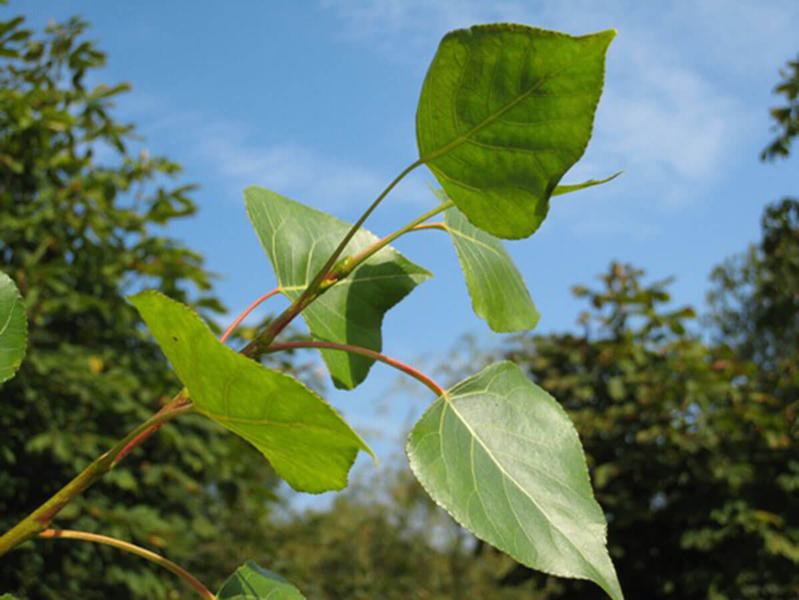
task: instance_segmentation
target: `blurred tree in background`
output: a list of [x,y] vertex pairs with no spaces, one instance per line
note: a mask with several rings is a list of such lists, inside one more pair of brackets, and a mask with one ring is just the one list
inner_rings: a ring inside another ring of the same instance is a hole
[[773,127],[778,136],[761,152],[761,160],[774,160],[778,158],[787,158],[790,154],[792,141],[799,135],[799,54],[795,59],[788,62],[785,69],[781,71],[782,79],[776,87],[775,93],[784,97],[785,104],[771,109],[770,113],[774,122]]
[[[601,289],[576,288],[576,293],[589,301],[592,309],[582,315],[583,333],[525,337],[509,352],[512,359],[528,368],[532,377],[559,399],[575,421],[587,453],[597,497],[608,515],[610,548],[626,594],[632,598],[733,599],[794,598],[799,592],[799,465],[796,440],[797,394],[784,394],[767,372],[724,342],[708,345],[696,327],[691,327],[692,308],[670,309],[666,281],[644,285],[641,271],[615,263],[604,277]],[[600,598],[588,585],[566,583],[553,598]],[[505,581],[524,579],[528,572],[520,568]]]
[[[158,231],[165,225],[195,212],[188,185],[168,186],[181,167],[170,160],[131,151],[136,140],[132,126],[117,122],[111,113],[113,100],[128,89],[127,85],[88,87],[106,58],[84,36],[85,24],[78,20],[48,27],[42,36],[33,35],[19,18],[0,23],[0,268],[16,280],[25,298],[30,321],[30,348],[19,375],[0,389],[0,528],[5,530],[38,505],[131,428],[153,412],[179,386],[155,344],[142,329],[136,312],[123,297],[142,287],[155,287],[211,316],[223,309],[210,290],[211,278],[198,255]],[[247,520],[251,533],[268,518],[275,480],[259,454],[205,420],[188,417],[168,426],[59,516],[57,525],[113,535],[156,549],[168,546],[168,555],[214,584],[230,572],[236,540],[226,526],[233,516]],[[28,599],[178,598],[185,595],[180,583],[146,562],[111,549],[89,544],[36,540],[0,560],[0,591],[13,591]]]

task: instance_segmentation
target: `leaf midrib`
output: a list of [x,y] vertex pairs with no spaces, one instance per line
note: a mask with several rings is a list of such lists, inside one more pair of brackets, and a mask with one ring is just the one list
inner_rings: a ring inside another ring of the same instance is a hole
[[[449,408],[471,435],[473,439],[477,441],[486,453],[504,476],[512,482],[536,507],[547,520],[559,533],[569,545],[573,547],[583,559],[585,563],[598,575],[604,580],[605,579],[577,545],[572,542],[570,538],[542,507],[536,499],[527,492],[524,488],[504,467],[494,454],[457,409],[447,393],[441,396],[444,403],[444,411]],[[527,531],[523,528],[521,528],[525,535],[529,538]],[[443,432],[440,428],[439,433],[443,441]],[[490,395],[490,392],[485,391],[480,394]],[[508,497],[509,506],[511,505],[510,498]],[[475,478],[475,486],[477,486],[477,481]]]
[[[508,103],[463,134],[455,138],[437,150],[424,157],[420,157],[420,163],[428,163],[448,153],[452,150],[467,142],[474,135],[490,125],[520,103],[529,97],[546,83],[583,60],[593,57],[592,53],[581,56],[565,65],[561,68],[549,74],[543,76],[532,86],[526,91]],[[467,46],[467,51],[471,54],[471,49]]]

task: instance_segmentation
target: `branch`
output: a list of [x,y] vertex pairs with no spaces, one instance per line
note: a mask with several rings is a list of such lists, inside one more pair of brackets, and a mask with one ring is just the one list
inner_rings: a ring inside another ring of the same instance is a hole
[[48,527],[52,520],[73,498],[81,493],[111,469],[140,442],[146,439],[166,422],[190,410],[192,406],[189,400],[180,392],[170,403],[130,432],[109,450],[89,465],[67,484],[11,529],[0,537],[0,557],[21,543],[33,537]]
[[381,239],[346,260],[341,269],[332,273],[336,280],[342,279],[351,273],[355,268],[389,244],[404,234],[422,228],[426,227],[422,224],[430,218],[446,210],[454,205],[452,201],[447,201],[423,214],[406,225]]

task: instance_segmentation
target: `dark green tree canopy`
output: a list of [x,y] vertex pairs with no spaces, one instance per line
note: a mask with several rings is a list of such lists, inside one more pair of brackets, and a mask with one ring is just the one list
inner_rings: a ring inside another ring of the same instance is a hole
[[[16,378],[3,384],[0,422],[0,529],[4,530],[49,495],[130,428],[152,412],[178,385],[157,347],[142,330],[137,312],[123,297],[141,287],[155,287],[211,316],[223,308],[210,291],[211,279],[198,254],[159,232],[161,227],[195,212],[190,185],[171,181],[181,172],[178,163],[137,150],[134,128],[113,118],[113,100],[129,89],[126,84],[89,86],[106,58],[85,36],[86,24],[78,20],[50,26],[41,36],[25,28],[22,17],[0,23],[0,269],[18,282],[30,321],[28,356]],[[231,511],[255,524],[266,517],[274,483],[272,474],[253,451],[200,420],[188,420],[180,438],[166,430],[113,471],[100,487],[62,514],[58,525],[108,533],[158,549],[169,542],[171,555],[219,584],[234,568],[220,565],[219,549],[234,544],[219,522]],[[141,561],[104,548],[48,542],[30,543],[0,561],[0,590],[18,592],[21,597],[50,599],[166,598],[180,587]]]
[[774,123],[773,128],[777,135],[761,153],[761,160],[774,160],[778,158],[787,158],[790,154],[792,142],[799,134],[799,56],[793,60],[788,62],[785,69],[781,71],[782,79],[775,89],[775,93],[784,97],[784,104],[771,109],[770,113]]

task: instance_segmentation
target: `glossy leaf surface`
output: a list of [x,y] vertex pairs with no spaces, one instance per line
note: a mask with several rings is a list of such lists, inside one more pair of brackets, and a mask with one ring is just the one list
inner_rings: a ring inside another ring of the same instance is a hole
[[[381,326],[385,313],[400,301],[417,285],[430,277],[428,271],[412,263],[391,247],[385,247],[367,260],[345,279],[332,287],[301,313],[313,336],[320,340],[356,345],[378,351],[382,349]],[[251,187],[244,191],[248,214],[275,271],[279,286],[290,299],[296,299],[322,267],[351,226],[336,218],[262,188]],[[365,379],[373,362],[370,358],[341,352],[321,350],[336,387],[352,389]],[[347,246],[343,256],[352,255],[377,241],[377,237],[362,228]]]
[[411,468],[430,496],[459,522],[479,537],[531,568],[555,575],[593,580],[615,600],[621,600],[622,593],[606,548],[606,524],[603,512],[593,496],[585,459],[578,436],[567,414],[551,396],[528,380],[515,364],[504,362],[495,364],[457,385],[433,403],[412,430],[407,445]]
[[500,240],[473,226],[457,208],[451,208],[445,212],[444,222],[457,253],[471,299],[474,312],[486,321],[493,331],[500,332],[514,332],[532,329],[538,323],[539,315],[521,275]]
[[359,449],[371,452],[366,444],[347,424],[332,407],[314,392],[290,376],[268,368],[235,352],[217,340],[209,328],[196,313],[187,307],[157,292],[148,291],[130,298],[188,391],[195,409],[250,442],[270,461],[276,472],[296,490],[314,493],[341,489],[346,486],[348,473]]
[[304,600],[305,598],[298,589],[279,575],[259,566],[253,561],[248,561],[240,567],[235,572],[222,586],[217,596],[219,600]]
[[27,320],[23,300],[13,280],[4,273],[0,272],[0,383],[12,378],[21,364],[25,354],[27,342]]
[[493,24],[452,31],[443,38],[424,82],[418,107],[416,127],[420,160],[429,167],[452,200],[474,225],[500,238],[526,238],[537,229],[547,214],[549,198],[568,169],[582,156],[591,135],[595,111],[603,88],[605,53],[616,32],[609,31],[578,37],[519,25]]

